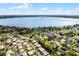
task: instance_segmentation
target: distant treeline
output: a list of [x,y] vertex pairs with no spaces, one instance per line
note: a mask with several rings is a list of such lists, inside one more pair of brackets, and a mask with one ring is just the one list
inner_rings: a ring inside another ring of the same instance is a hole
[[34,27],[32,28],[28,27],[24,27],[20,28],[22,27],[10,26],[6,26],[0,25],[0,34],[3,33],[4,33],[17,32],[17,33],[22,34],[35,32],[47,32],[52,31],[56,30],[54,31],[58,30],[67,29],[71,29],[77,27],[79,27],[79,24],[77,24],[72,26],[68,26],[56,27],[50,27],[52,26],[48,27]]
[[0,19],[9,18],[13,18],[26,17],[54,17],[67,18],[79,18],[79,15],[0,15]]

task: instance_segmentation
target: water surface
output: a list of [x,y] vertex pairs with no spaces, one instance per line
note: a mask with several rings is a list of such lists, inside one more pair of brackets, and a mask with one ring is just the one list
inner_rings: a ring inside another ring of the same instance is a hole
[[15,26],[32,26],[30,27],[34,26],[36,27],[39,26],[59,26],[68,25],[79,24],[79,19],[75,19],[67,18],[63,18],[49,17],[27,17],[23,18],[10,18],[4,19],[0,19],[0,25],[4,25]]

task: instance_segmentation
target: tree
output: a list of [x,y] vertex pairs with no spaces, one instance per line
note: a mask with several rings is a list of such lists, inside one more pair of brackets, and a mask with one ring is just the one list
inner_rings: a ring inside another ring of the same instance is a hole
[[6,56],[6,52],[5,51],[1,51],[3,52],[0,52],[0,56]]
[[65,54],[67,56],[77,56],[76,52],[72,50],[68,50],[70,51]]

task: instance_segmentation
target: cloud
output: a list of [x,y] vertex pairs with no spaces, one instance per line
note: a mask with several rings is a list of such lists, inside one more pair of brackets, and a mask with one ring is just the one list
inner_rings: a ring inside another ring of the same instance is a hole
[[14,6],[7,9],[0,9],[0,15],[5,14],[45,14],[50,15],[48,14],[52,15],[50,14],[57,15],[79,15],[79,7],[77,8],[72,9],[74,10],[66,10],[63,8],[59,8],[52,10],[54,9],[51,10],[47,7],[39,8],[41,9],[34,10],[30,7],[32,7],[32,4],[28,3],[21,3],[19,4],[17,5],[19,6]]
[[19,10],[20,9],[31,9],[29,8],[33,5],[26,3],[20,3],[19,6],[15,6],[8,9],[12,10],[17,9]]
[[11,14],[26,14],[30,13],[26,11],[30,11],[32,6],[31,4],[27,3],[19,3],[21,4],[17,4],[19,5],[17,6],[10,7],[6,9],[0,9],[0,15],[3,15],[6,14],[4,15],[8,14],[6,15]]
[[33,5],[29,4],[22,3],[22,4],[15,8],[23,8],[28,9]]
[[44,7],[42,8],[41,9],[41,10],[46,11],[50,10],[49,9],[48,7]]

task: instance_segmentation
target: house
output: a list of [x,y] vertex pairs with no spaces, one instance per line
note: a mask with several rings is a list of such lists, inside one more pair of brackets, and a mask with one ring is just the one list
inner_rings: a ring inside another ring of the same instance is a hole
[[16,45],[21,46],[22,46],[20,42],[19,44]]
[[21,49],[19,49],[20,54],[21,53],[24,53],[25,52],[23,48]]
[[21,39],[26,40],[26,37],[22,36],[20,36]]
[[19,49],[20,55],[23,56],[27,56],[26,51],[25,53],[24,49]]
[[36,44],[38,45],[34,45],[39,48],[40,47],[42,46],[40,44]]
[[22,46],[18,46],[19,50],[20,49],[24,48]]
[[12,38],[13,38],[13,35],[9,34],[7,34],[7,37]]
[[1,50],[6,47],[4,45],[0,45],[0,48]]
[[66,52],[60,49],[58,49],[57,54],[60,54],[58,55],[63,54]]
[[73,50],[79,53],[79,48],[73,48]]
[[42,39],[43,37],[41,35],[36,38],[38,38]]
[[52,37],[53,36],[52,33],[48,32],[46,34],[48,37]]
[[41,45],[37,43],[35,43],[33,44],[37,47],[40,47]]
[[9,50],[6,52],[6,56],[10,56],[10,54],[12,51],[13,50]]
[[41,47],[37,49],[42,53],[42,54],[46,56],[46,55],[50,55],[49,54],[44,48]]
[[43,56],[46,56],[50,54],[48,52],[44,50],[42,53],[45,55]]
[[78,44],[79,42],[79,37],[78,37],[75,39]]
[[29,43],[25,42],[24,41],[23,45],[27,45]]
[[26,46],[27,47],[31,47],[28,43]]
[[24,55],[22,56],[27,56],[26,52],[20,54]]
[[56,38],[58,39],[62,39],[63,37],[61,35],[57,34]]
[[16,38],[12,38],[12,40],[14,43],[17,39]]
[[61,41],[62,45],[66,40],[64,39],[62,39]]
[[10,44],[12,43],[12,40],[11,39],[7,39],[7,43]]
[[33,39],[32,41],[33,43],[37,43],[37,41]]
[[12,42],[13,46],[14,45],[18,44],[16,42]]
[[72,42],[70,40],[66,40],[66,42],[65,40],[63,44],[67,46],[68,45]]
[[18,39],[17,42],[18,44],[22,41]]
[[42,36],[45,38],[43,39],[48,39],[48,36],[46,35]]
[[32,50],[32,47],[27,47],[27,50],[30,51]]
[[28,52],[28,53],[31,57],[34,53],[34,51],[33,50],[29,51]]
[[43,48],[42,47],[38,48],[39,51],[42,52],[46,49]]
[[30,40],[28,39],[31,39],[27,37],[26,39]]

